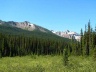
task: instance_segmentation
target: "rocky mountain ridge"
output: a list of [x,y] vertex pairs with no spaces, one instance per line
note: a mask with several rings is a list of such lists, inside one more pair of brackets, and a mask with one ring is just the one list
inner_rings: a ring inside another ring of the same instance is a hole
[[67,30],[65,31],[57,31],[51,30],[53,33],[59,36],[71,39],[77,39],[75,40],[80,41],[81,36],[79,36],[81,35],[77,33],[72,31]]
[[[22,22],[18,22],[10,21],[7,22],[0,20],[0,25],[9,25],[10,26],[19,28],[30,31],[37,30],[43,32],[49,32],[49,30],[46,29],[35,24],[33,24],[27,21]],[[50,32],[51,32],[52,31],[50,31]]]

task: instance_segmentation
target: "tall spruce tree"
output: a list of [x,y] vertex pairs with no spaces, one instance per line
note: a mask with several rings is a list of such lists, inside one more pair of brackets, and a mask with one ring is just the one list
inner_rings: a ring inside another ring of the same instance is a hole
[[90,49],[90,21],[89,19],[88,26],[88,30],[86,34],[86,46],[85,44],[86,48],[86,55],[89,55]]
[[93,56],[95,62],[96,60],[96,45],[94,49],[94,53]]
[[67,66],[68,64],[68,49],[65,49],[64,47],[63,54],[63,60],[64,66]]
[[81,48],[80,52],[81,50],[81,55],[83,55],[83,30],[81,28],[81,36],[80,45],[80,50]]

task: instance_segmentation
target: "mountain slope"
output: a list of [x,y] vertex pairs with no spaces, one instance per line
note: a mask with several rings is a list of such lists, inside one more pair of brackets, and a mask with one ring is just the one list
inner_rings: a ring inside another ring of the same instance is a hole
[[[48,30],[44,28],[37,25],[32,26],[31,29],[33,26],[33,29],[29,30],[30,29],[29,26],[30,25],[24,26],[25,25],[28,23],[23,24],[25,23],[20,23],[20,25],[19,25],[15,22],[11,21],[13,22],[7,22],[1,21],[0,24],[0,47],[1,45],[0,50],[1,50],[0,54],[3,56],[18,56],[16,55],[20,56],[32,54],[41,55],[59,54],[61,54],[62,53],[64,48],[70,48],[70,53],[71,51],[71,40],[63,37],[58,36],[55,34],[54,34]],[[26,29],[27,28],[29,29]]]
[[33,24],[27,21],[22,22],[18,22],[10,21],[7,22],[0,20],[0,25],[9,26],[15,27],[26,30],[31,31],[38,30],[36,31],[47,32],[52,32],[48,30],[35,24]]
[[[25,27],[23,26],[23,28],[20,28],[22,27],[22,24],[20,25],[17,26],[21,26],[21,27],[17,27],[15,23],[16,22],[11,21],[11,22],[0,21],[0,33],[14,35],[22,35],[26,37],[26,36],[29,37],[34,37],[32,36],[39,38],[44,38],[58,40],[64,40],[66,42],[70,42],[70,40],[66,38],[61,37],[54,34],[50,31],[44,28],[34,24],[35,28],[35,29],[31,31],[30,30],[22,29]],[[23,24],[23,25],[25,24],[23,22]]]

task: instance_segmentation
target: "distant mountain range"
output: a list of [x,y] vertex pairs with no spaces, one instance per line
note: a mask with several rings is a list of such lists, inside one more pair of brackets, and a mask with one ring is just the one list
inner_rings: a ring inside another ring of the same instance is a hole
[[81,36],[79,36],[81,35],[77,33],[72,31],[66,30],[68,31],[57,31],[51,30],[53,33],[59,36],[71,39],[77,39],[75,40],[80,41]]

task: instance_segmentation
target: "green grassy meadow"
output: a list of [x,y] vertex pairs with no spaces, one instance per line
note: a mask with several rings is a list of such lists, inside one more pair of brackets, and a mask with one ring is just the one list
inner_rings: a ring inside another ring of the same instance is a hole
[[19,56],[15,57],[4,57],[0,59],[0,72],[96,72],[96,61],[93,61],[93,58],[91,57],[73,56],[70,56],[69,58],[69,62],[67,66],[65,66],[63,65],[63,61],[62,56],[50,56],[52,55],[41,56],[31,55],[33,56],[29,56],[17,57]]

